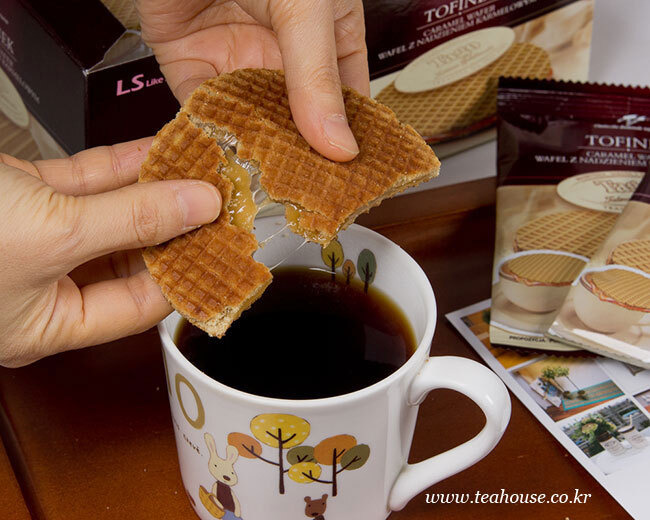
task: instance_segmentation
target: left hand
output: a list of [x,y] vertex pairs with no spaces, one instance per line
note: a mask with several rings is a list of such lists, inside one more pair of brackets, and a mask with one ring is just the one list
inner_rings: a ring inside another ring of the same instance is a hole
[[216,219],[221,207],[221,198],[217,189],[209,183],[195,180],[175,180],[134,184],[152,140],[148,138],[117,145],[86,150],[68,158],[29,163],[0,153],[0,296],[0,365],[11,367],[21,366],[57,352],[106,342],[145,330],[159,321],[171,311],[170,306],[145,268],[139,248],[160,243]]

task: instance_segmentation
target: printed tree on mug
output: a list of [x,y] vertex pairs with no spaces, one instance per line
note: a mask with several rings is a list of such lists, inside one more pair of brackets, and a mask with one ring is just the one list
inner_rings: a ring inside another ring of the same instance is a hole
[[335,279],[336,270],[343,263],[344,255],[342,245],[336,240],[332,240],[327,246],[321,249],[321,256],[324,263],[330,268],[333,282]]
[[342,271],[346,279],[346,283],[348,286],[356,273],[356,269],[353,261],[347,258],[343,264]]
[[364,283],[364,291],[367,293],[369,286],[373,281],[375,277],[377,269],[377,264],[375,256],[370,250],[365,249],[360,252],[357,261],[357,269],[360,277]]
[[[270,414],[256,415],[251,421],[250,428],[255,438],[243,433],[233,432],[228,435],[228,443],[236,448],[242,457],[253,459],[257,459],[277,467],[279,478],[279,494],[285,494],[284,475],[288,470],[284,468],[284,450],[297,447],[310,435],[310,424],[305,420],[297,416],[286,414]],[[260,442],[276,450],[273,460],[262,456],[262,446]]]
[[[290,478],[296,482],[307,484],[316,482],[326,484],[331,484],[332,496],[337,496],[338,488],[338,476],[341,472],[355,470],[362,467],[370,457],[370,449],[368,445],[358,444],[356,438],[350,435],[337,435],[325,439],[314,447],[308,446],[299,446],[292,449],[287,453],[287,459],[291,465],[288,473]],[[320,479],[323,472],[322,466],[331,466],[330,480]]]

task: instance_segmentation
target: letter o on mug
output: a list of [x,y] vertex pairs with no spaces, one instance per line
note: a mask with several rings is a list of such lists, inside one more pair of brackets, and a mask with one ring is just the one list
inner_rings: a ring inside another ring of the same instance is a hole
[[[175,389],[179,405],[184,416],[188,423],[197,429],[201,429],[205,423],[205,411],[201,400],[193,385],[189,382],[187,378],[179,373],[177,373],[175,377]],[[194,398],[197,409],[197,415],[195,419],[192,419],[189,415],[184,404],[181,391],[181,383],[183,383],[190,391]]]

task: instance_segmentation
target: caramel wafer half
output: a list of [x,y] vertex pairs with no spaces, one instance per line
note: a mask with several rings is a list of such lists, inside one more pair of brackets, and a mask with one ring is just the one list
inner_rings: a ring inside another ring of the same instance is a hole
[[520,256],[510,260],[501,266],[501,275],[523,283],[527,285],[544,285],[561,286],[571,284],[580,273],[586,263],[581,259],[563,255],[543,253],[534,253],[528,255]]
[[271,200],[285,204],[287,219],[293,231],[325,246],[343,229],[353,222],[358,215],[408,187],[437,176],[440,164],[433,151],[409,125],[400,124],[392,110],[344,86],[343,93],[348,121],[361,151],[354,160],[344,163],[330,161],[311,148],[298,131],[291,117],[283,72],[255,69],[242,69],[207,81],[194,91],[183,107],[193,122],[218,139],[228,133],[236,138],[236,153],[239,159],[254,164],[261,172],[260,182]]
[[614,264],[623,265],[636,268],[650,274],[650,239],[634,240],[625,242],[620,244],[611,252],[607,261],[608,264]]
[[514,247],[515,251],[542,249],[556,250],[570,252],[588,257],[592,256],[612,228],[617,218],[617,214],[594,211],[578,210],[552,213],[535,219],[523,225],[517,230],[514,241]]
[[650,312],[650,279],[640,274],[634,272],[621,269],[611,269],[604,271],[587,273],[583,278],[588,288],[602,300],[612,302],[632,310],[636,310],[646,312]]
[[526,43],[514,43],[500,58],[468,77],[437,89],[418,93],[403,93],[397,90],[392,83],[386,87],[376,96],[376,100],[390,107],[400,120],[411,125],[428,141],[433,143],[471,133],[487,126],[493,122],[496,112],[496,95],[499,76],[505,76],[531,78],[550,78],[552,74],[550,59],[546,51],[532,44]]
[[222,173],[228,163],[223,151],[216,142],[191,122],[186,114],[181,113],[157,134],[147,158],[141,167],[139,182],[188,178],[204,180],[213,184],[219,189],[223,199],[222,212],[216,221],[158,246],[146,248],[143,255],[147,268],[171,305],[191,322],[211,335],[221,337],[233,321],[259,297],[270,283],[272,275],[264,265],[253,260],[252,255],[259,245],[251,232],[230,223],[229,207],[233,185]]

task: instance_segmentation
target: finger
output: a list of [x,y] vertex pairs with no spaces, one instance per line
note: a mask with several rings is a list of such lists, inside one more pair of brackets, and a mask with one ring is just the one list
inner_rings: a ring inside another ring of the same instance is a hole
[[367,55],[365,51],[359,51],[347,56],[339,59],[338,63],[340,72],[341,80],[343,84],[352,88],[361,94],[366,96],[370,96],[369,76],[368,68]]
[[335,35],[337,47],[339,71],[342,83],[356,90],[365,96],[370,96],[369,79],[369,71],[365,38],[365,25],[362,4],[359,0],[350,11],[342,17],[336,20],[335,29]]
[[172,308],[162,294],[161,290],[147,271],[142,271],[128,278],[111,280],[89,285],[81,289],[84,306],[82,336],[83,346],[97,344],[117,339],[144,331],[153,326],[171,312]]
[[181,105],[197,87],[205,81],[218,75],[215,66],[211,63],[197,59],[183,59],[179,61],[174,61],[160,66],[161,70],[167,81],[170,88]]
[[94,259],[79,266],[69,273],[70,278],[80,287],[99,282],[119,278],[126,278],[146,269],[141,250],[133,250],[119,251]]
[[[282,62],[275,34],[269,29],[254,25],[238,25],[236,32],[225,26],[209,28],[186,36],[178,41],[154,44],[154,50],[162,71],[172,91],[181,103],[203,82],[223,72],[229,72],[237,68],[256,68],[260,67],[276,69],[282,68]],[[219,41],[219,46],[214,45],[214,41]],[[242,41],[248,44],[242,45]]]
[[66,204],[59,202],[56,211],[64,225],[65,243],[58,248],[57,265],[66,272],[83,263],[111,252],[159,244],[217,218],[221,208],[221,196],[215,186],[206,182],[195,180],[172,180],[137,184],[107,193],[68,199]]
[[128,185],[137,180],[140,167],[146,156],[151,145],[153,138],[145,138],[110,146],[103,146],[89,149],[63,159],[42,160],[31,162],[17,159],[5,154],[0,154],[0,162],[22,170],[42,180],[58,192],[71,195],[86,195],[104,192]]
[[89,285],[80,289],[67,277],[59,283],[54,315],[50,319],[41,344],[49,351],[38,353],[42,356],[49,355],[62,350],[74,349],[103,343],[141,332],[153,326],[173,310],[147,271],[143,271],[127,278],[110,280]]
[[329,0],[303,0],[299,2],[276,4],[272,20],[278,39],[284,66],[289,100],[294,120],[300,132],[313,148],[330,159],[341,161],[352,160],[358,153],[359,149],[347,122],[338,68],[333,8]]

